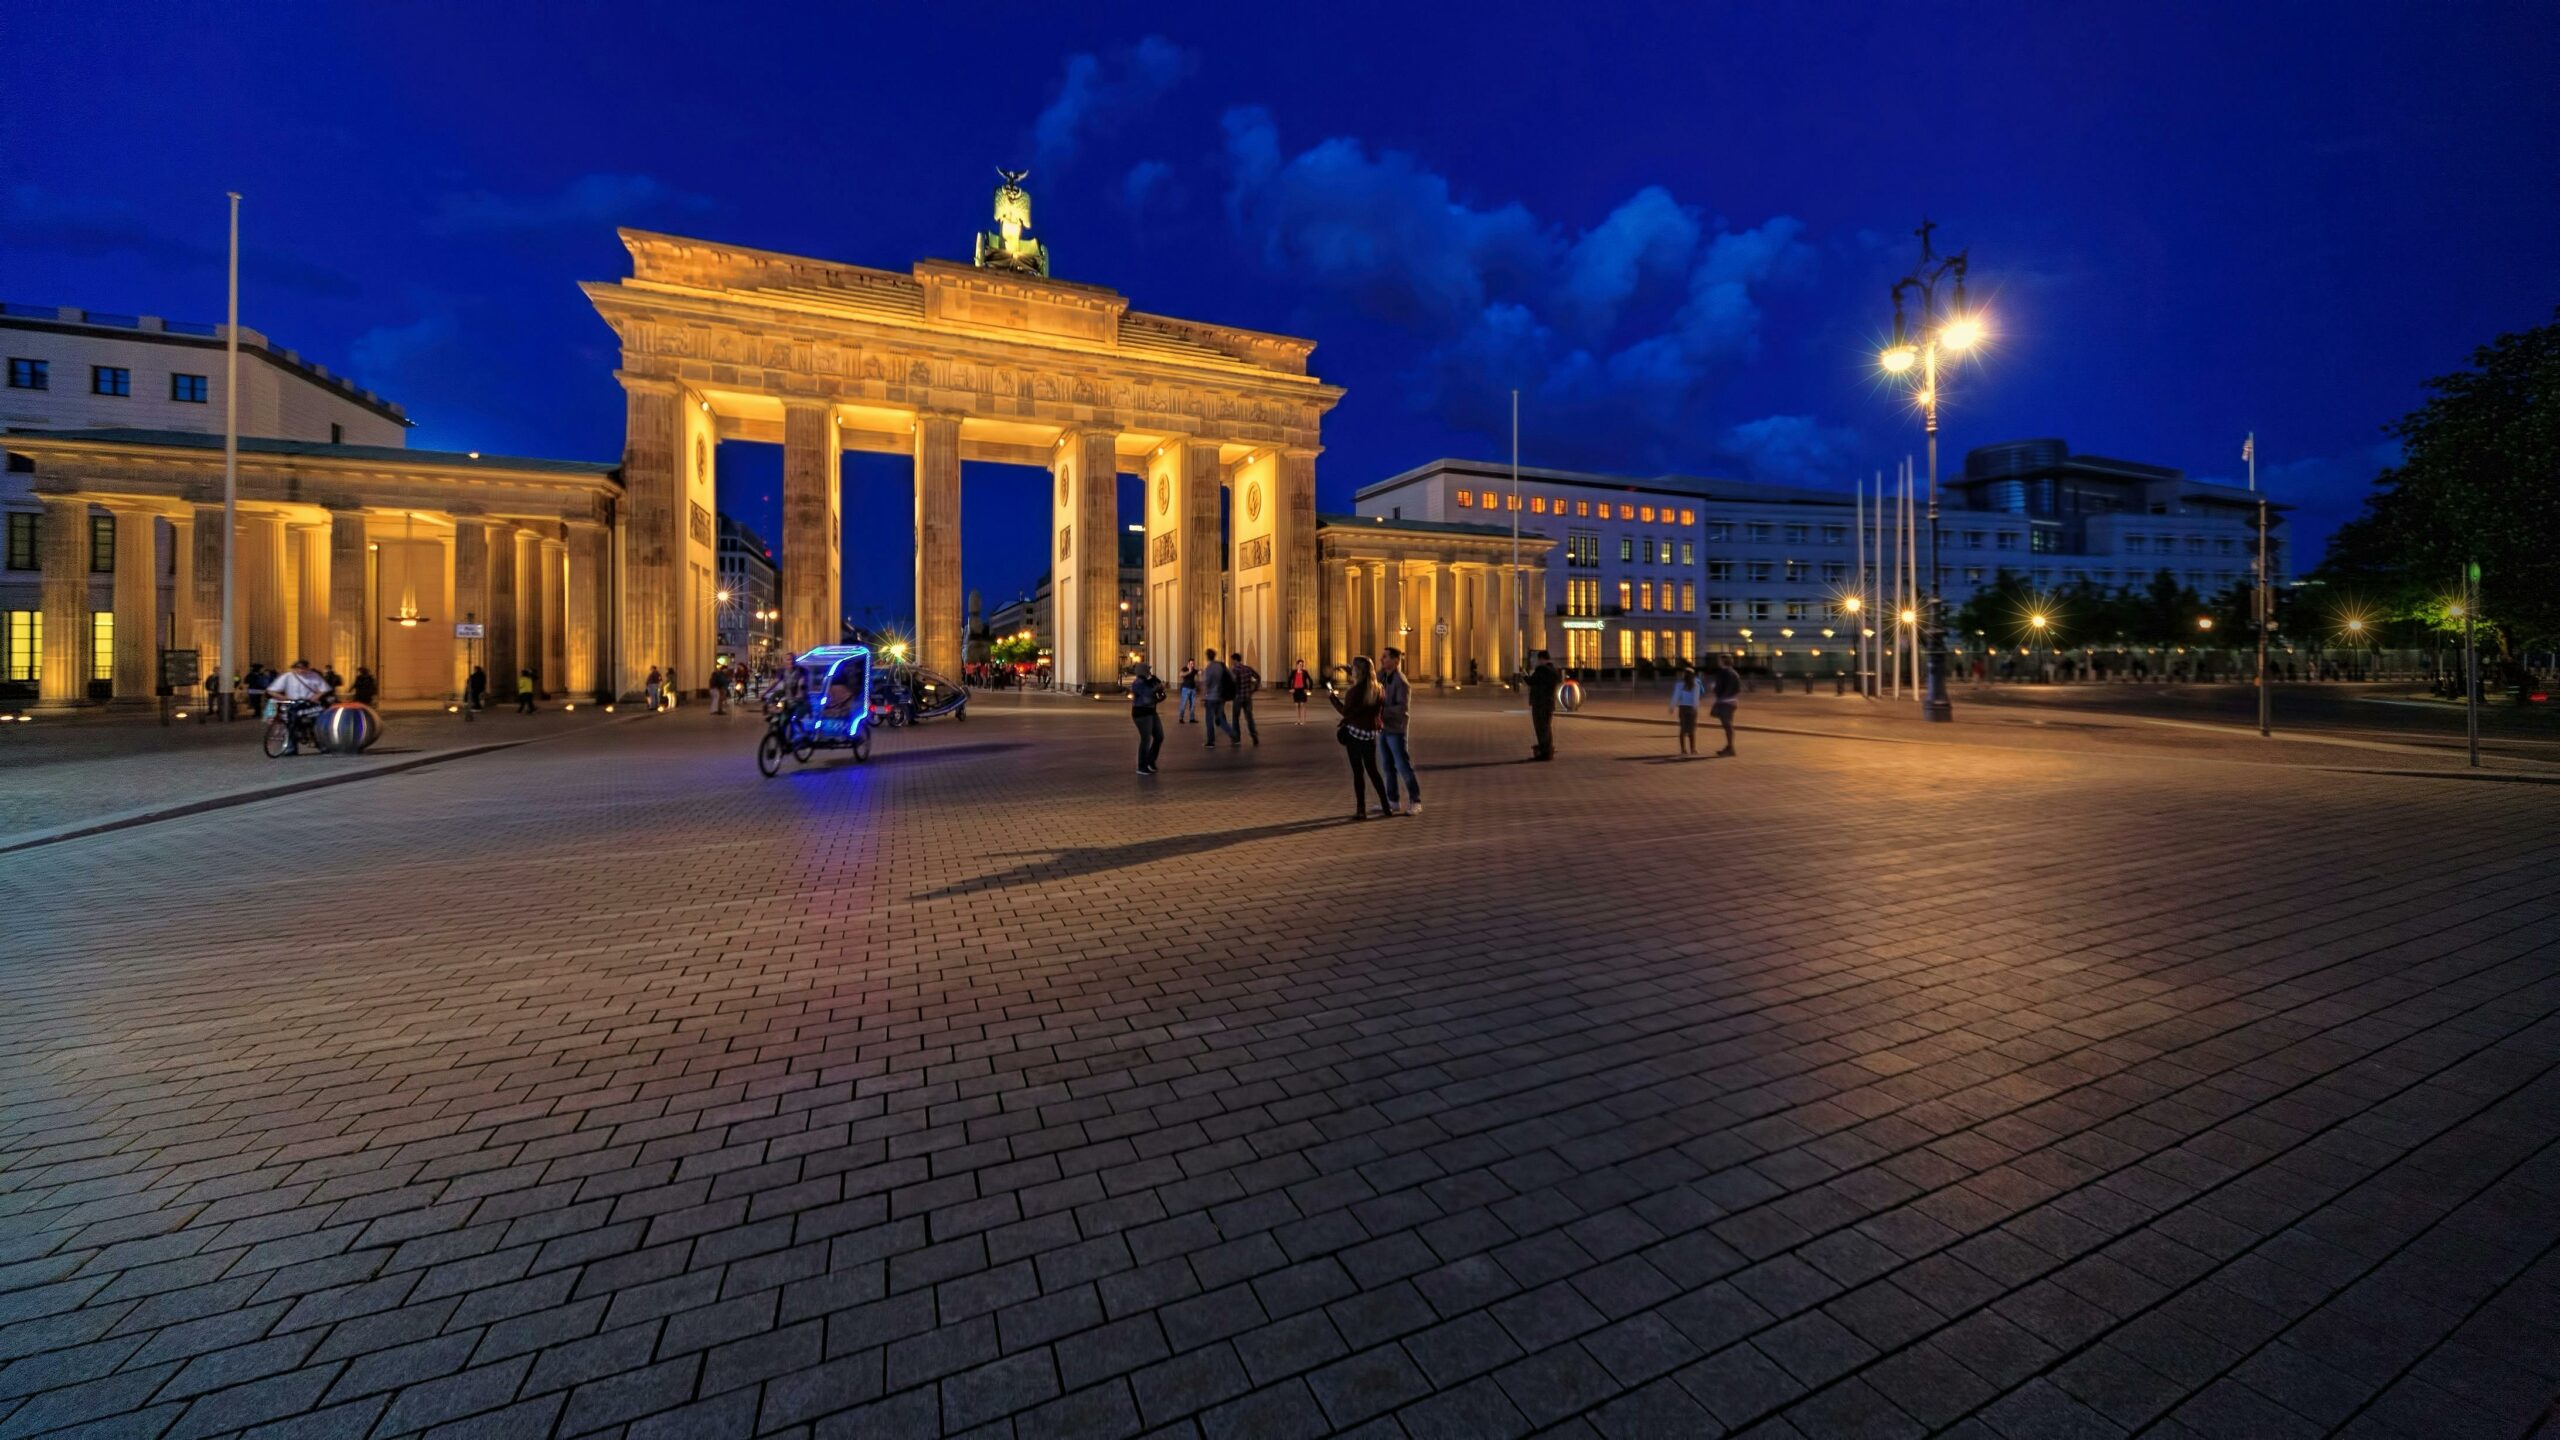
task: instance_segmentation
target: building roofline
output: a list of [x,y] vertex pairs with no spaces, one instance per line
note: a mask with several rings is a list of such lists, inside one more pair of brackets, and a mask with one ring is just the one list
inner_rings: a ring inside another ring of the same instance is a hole
[[[1518,472],[1524,484],[1533,481],[1636,493],[1668,494],[1695,500],[1721,500],[1749,503],[1803,503],[1843,505],[1851,501],[1849,492],[1773,483],[1671,474],[1644,477],[1523,465]],[[1506,487],[1512,473],[1508,462],[1442,457],[1356,489],[1355,504],[1438,474],[1480,476]]]
[[[224,349],[223,326],[163,320],[159,317],[114,315],[74,308],[41,307],[0,302],[0,328],[131,340],[218,351]],[[408,428],[414,425],[401,406],[289,350],[272,345],[263,334],[243,326],[240,331],[241,353],[274,365],[384,419]]]
[[[339,461],[376,466],[486,470],[619,477],[619,463],[581,461],[294,440],[271,437],[240,436],[236,445],[242,455]],[[200,432],[108,428],[76,430],[40,429],[0,429],[0,445],[24,453],[140,450],[221,452],[224,436]]]

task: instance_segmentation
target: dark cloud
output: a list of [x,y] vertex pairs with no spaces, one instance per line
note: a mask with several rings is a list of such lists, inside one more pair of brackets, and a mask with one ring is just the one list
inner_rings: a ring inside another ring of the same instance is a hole
[[[151,225],[133,208],[115,200],[58,195],[35,186],[20,185],[0,193],[0,235],[11,248],[85,259],[124,255],[173,270],[227,265],[226,214],[219,201],[206,207],[208,240],[181,239]],[[243,242],[242,265],[245,285],[273,282],[318,297],[341,298],[358,294],[361,287],[348,274],[258,244]]]
[[1798,221],[1781,215],[1749,230],[1724,229],[1659,186],[1643,187],[1590,227],[1574,233],[1517,205],[1479,206],[1414,156],[1337,136],[1289,156],[1270,113],[1240,106],[1224,116],[1228,218],[1271,273],[1303,282],[1335,301],[1413,332],[1426,347],[1410,378],[1410,401],[1456,427],[1495,437],[1507,431],[1509,391],[1517,388],[1541,457],[1565,463],[1657,465],[1705,453],[1717,439],[1703,412],[1726,381],[1758,355],[1764,294],[1807,278],[1816,262]]
[[1868,452],[1855,428],[1825,424],[1812,415],[1771,415],[1730,427],[1718,448],[1723,459],[1746,478],[1768,482],[1838,488],[1856,475],[1859,457]]
[[441,234],[530,232],[560,229],[592,229],[647,222],[673,215],[708,213],[719,207],[709,198],[681,190],[651,175],[594,173],[575,178],[556,191],[533,196],[503,196],[485,191],[442,195],[428,228]]
[[[2339,453],[2296,458],[2278,458],[2261,436],[2258,485],[2275,503],[2294,507],[2290,519],[2296,539],[2296,554],[2307,556],[2319,554],[2337,527],[2360,513],[2379,473],[2402,462],[2402,450],[2397,440],[2385,440]],[[2239,440],[2233,439],[2228,462],[2217,462],[2212,470],[2221,472],[2225,463],[2233,465],[2228,473],[2192,472],[2195,478],[2239,488],[2247,486],[2246,466],[2238,464]]]
[[1087,141],[1117,132],[1197,69],[1197,56],[1161,36],[1149,36],[1103,55],[1087,52],[1069,55],[1057,94],[1033,121],[1031,166],[1035,173],[1053,173],[1069,166]]

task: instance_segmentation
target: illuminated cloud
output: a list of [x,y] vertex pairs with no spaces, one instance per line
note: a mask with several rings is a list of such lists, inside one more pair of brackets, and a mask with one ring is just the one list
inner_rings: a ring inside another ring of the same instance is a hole
[[1197,70],[1197,56],[1161,36],[1148,36],[1129,46],[1114,49],[1105,56],[1087,52],[1069,55],[1057,94],[1032,122],[1032,169],[1036,177],[1068,168],[1088,141],[1114,133],[1147,110],[1156,100]]

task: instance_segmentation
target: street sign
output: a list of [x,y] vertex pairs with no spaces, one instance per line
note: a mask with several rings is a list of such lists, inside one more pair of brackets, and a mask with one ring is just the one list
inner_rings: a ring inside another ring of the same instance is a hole
[[1435,622],[1434,629],[1435,635],[1445,636],[1449,631],[1449,623],[1445,618]]
[[165,649],[160,652],[161,668],[160,683],[165,689],[190,690],[201,684],[200,652],[194,649]]
[[456,638],[471,639],[485,638],[485,625],[480,623],[457,622],[454,631]]

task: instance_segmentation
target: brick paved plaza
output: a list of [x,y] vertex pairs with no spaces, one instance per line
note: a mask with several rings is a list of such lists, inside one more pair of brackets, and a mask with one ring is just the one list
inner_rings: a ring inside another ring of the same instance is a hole
[[1267,705],[1260,750],[1209,755],[1175,726],[1161,778],[1136,778],[1116,708],[1018,701],[763,781],[750,759],[757,721],[690,712],[0,857],[0,1435],[1311,1436],[2523,1435],[2548,1418],[2560,1375],[2560,786],[2373,774],[2405,757],[1961,728],[1916,743],[1747,732],[1741,760],[1669,764],[1666,729],[1567,719],[1557,765],[1526,766],[1523,717],[1424,699],[1425,815],[1354,826],[1331,728]]

